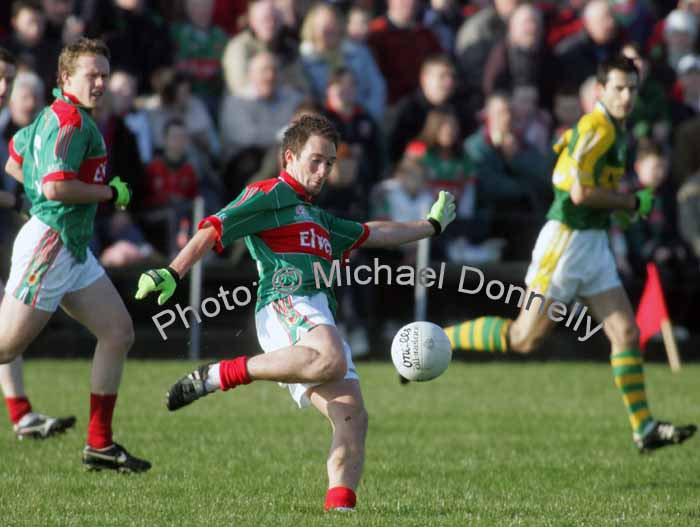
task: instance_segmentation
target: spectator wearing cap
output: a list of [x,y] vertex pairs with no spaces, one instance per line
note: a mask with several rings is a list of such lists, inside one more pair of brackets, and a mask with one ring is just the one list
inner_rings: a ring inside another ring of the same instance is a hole
[[581,83],[590,76],[595,75],[599,64],[605,59],[617,54],[621,47],[621,37],[610,6],[606,0],[591,0],[585,7],[583,13],[583,29],[576,34],[561,41],[557,46],[554,51],[558,64],[557,77],[568,82]]
[[[698,108],[698,83],[700,83],[700,58],[696,55],[688,55],[679,61],[679,71],[682,67],[683,72],[678,83],[685,86],[683,98],[671,104],[672,116],[680,120],[678,126],[674,127],[675,137],[671,165],[671,173],[673,181],[678,189],[686,180],[700,171],[700,116],[693,108]],[[696,98],[693,102],[692,92],[696,92]],[[690,115],[693,117],[686,119],[681,119]]]
[[674,128],[683,122],[697,115],[700,108],[700,56],[693,54],[687,54],[679,60],[677,68],[678,78],[676,87],[673,94],[673,99],[671,103],[671,121]]
[[363,101],[364,108],[377,120],[383,120],[386,98],[386,83],[366,45],[343,37],[345,30],[338,12],[333,6],[321,3],[313,7],[307,14],[302,27],[302,42],[300,46],[300,57],[305,72],[311,83],[313,95],[319,103],[324,100],[329,77],[334,69],[344,66],[355,75],[358,99]]
[[690,12],[676,9],[667,15],[664,31],[665,52],[667,64],[678,73],[680,60],[687,55],[693,53],[698,31],[698,22],[696,17]]
[[[392,106],[402,98],[414,92],[418,85],[421,65],[426,58],[442,51],[439,43],[432,31],[416,21],[418,5],[418,0],[387,0],[387,13],[371,22],[368,43],[380,70],[387,83],[387,103]],[[406,56],[409,49],[411,56]]]

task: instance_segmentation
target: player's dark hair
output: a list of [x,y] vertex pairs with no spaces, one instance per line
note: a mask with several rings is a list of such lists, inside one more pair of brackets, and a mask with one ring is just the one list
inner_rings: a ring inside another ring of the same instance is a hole
[[643,138],[638,141],[636,156],[636,161],[639,161],[647,157],[654,157],[663,158],[665,157],[664,152],[662,148],[659,144],[652,140],[647,138]]
[[603,85],[607,83],[609,74],[611,71],[616,70],[626,73],[634,73],[639,79],[639,73],[633,61],[623,55],[617,55],[604,61],[598,66],[596,78],[599,83]]
[[304,147],[311,136],[320,136],[332,142],[337,149],[340,139],[339,133],[336,128],[327,118],[320,115],[304,115],[293,122],[286,130],[284,134],[281,147],[283,169],[286,164],[284,157],[284,153],[289,149],[295,156],[299,156]]
[[4,62],[8,64],[15,65],[16,65],[16,60],[13,54],[8,50],[6,48],[0,47],[0,62]]
[[105,43],[100,39],[91,39],[83,37],[75,42],[67,45],[63,48],[59,57],[57,76],[57,85],[61,88],[63,84],[62,77],[64,73],[71,75],[75,72],[77,61],[79,57],[84,55],[103,56],[109,61],[110,55],[109,49]]

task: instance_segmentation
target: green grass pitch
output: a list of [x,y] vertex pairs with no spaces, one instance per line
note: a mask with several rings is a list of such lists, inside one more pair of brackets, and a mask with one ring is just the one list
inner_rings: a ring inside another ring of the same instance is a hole
[[[699,439],[643,457],[633,447],[627,419],[608,365],[583,363],[453,363],[441,379],[401,387],[390,364],[364,363],[359,368],[370,419],[365,470],[355,514],[331,515],[322,513],[329,426],[314,410],[297,411],[287,393],[273,383],[259,383],[210,396],[174,414],[165,411],[163,395],[172,382],[193,368],[192,362],[128,362],[115,416],[115,439],[155,464],[148,474],[85,473],[79,461],[87,424],[89,363],[81,361],[26,361],[28,390],[36,409],[54,414],[75,413],[79,419],[77,429],[53,440],[17,442],[4,413],[0,434],[0,526],[164,526],[168,525],[265,526],[616,526],[675,526],[700,524],[697,498],[700,487]],[[681,422],[697,422],[700,366],[686,366],[680,375],[672,375],[664,365],[646,366],[651,409],[659,416]]]

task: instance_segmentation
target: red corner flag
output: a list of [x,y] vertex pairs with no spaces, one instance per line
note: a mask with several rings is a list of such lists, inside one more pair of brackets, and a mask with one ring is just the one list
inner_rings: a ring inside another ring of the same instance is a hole
[[636,322],[640,330],[640,348],[644,350],[647,342],[650,338],[661,330],[662,322],[669,320],[668,313],[656,265],[652,261],[647,264],[647,279],[639,305],[636,316]]

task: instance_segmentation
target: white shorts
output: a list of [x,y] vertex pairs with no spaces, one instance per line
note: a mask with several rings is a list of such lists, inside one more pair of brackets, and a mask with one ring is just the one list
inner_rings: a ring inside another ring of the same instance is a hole
[[549,298],[567,303],[577,297],[588,297],[616,287],[621,286],[614,259],[609,244],[607,232],[601,229],[579,230],[572,229],[556,220],[549,220],[543,227],[539,234],[525,280],[526,284],[537,292]]
[[6,291],[25,304],[42,310],[55,312],[64,295],[88,287],[106,273],[88,248],[86,262],[78,263],[63,243],[58,231],[48,226],[33,216],[20,230],[14,243],[11,264],[10,274],[6,287]]
[[[330,325],[335,327],[335,322],[328,306],[327,298],[324,293],[318,293],[312,296],[297,296],[291,295],[282,299],[271,302],[257,312],[255,317],[258,340],[265,354],[281,348],[295,344],[303,335],[318,325]],[[321,383],[299,383],[287,385],[280,383],[282,387],[287,387],[292,397],[300,408],[308,407],[310,403],[307,394],[308,389]],[[349,345],[343,340],[343,348],[346,360],[347,370],[344,379],[359,379],[355,366],[353,362]]]

